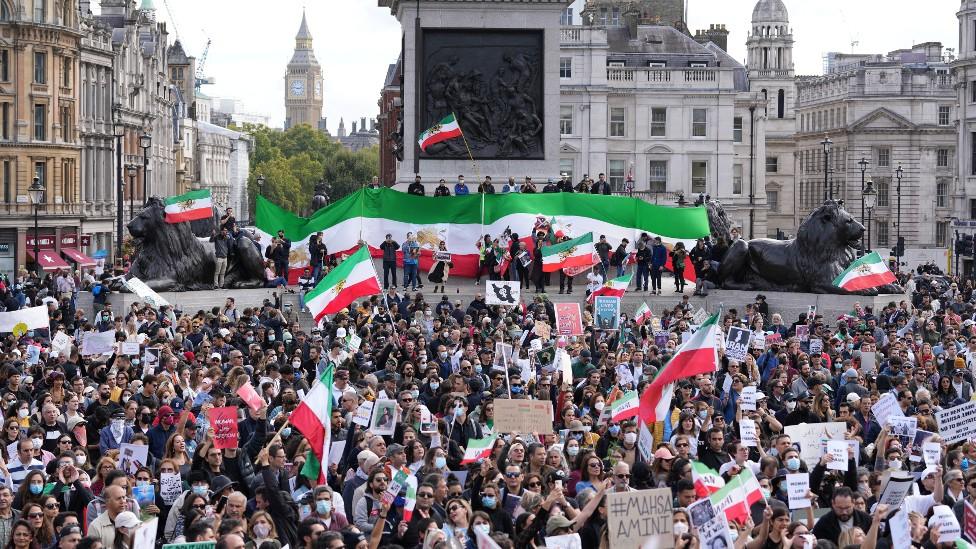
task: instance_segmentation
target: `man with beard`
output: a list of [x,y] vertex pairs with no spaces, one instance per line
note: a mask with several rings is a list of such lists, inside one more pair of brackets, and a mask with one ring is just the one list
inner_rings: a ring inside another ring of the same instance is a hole
[[786,415],[783,425],[786,426],[797,425],[803,423],[819,423],[821,420],[817,415],[813,413],[811,409],[813,402],[813,395],[805,391],[798,395],[796,409]]
[[831,502],[831,510],[816,523],[813,532],[817,539],[832,540],[838,539],[842,531],[855,527],[859,527],[864,531],[870,528],[872,520],[871,516],[854,508],[853,493],[849,487],[843,486],[834,490]]

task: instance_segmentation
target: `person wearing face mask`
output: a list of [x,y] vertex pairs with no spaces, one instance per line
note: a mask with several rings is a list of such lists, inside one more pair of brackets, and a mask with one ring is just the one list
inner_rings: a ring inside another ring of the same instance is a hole
[[467,415],[468,408],[468,404],[466,400],[459,398],[448,402],[444,410],[445,417],[449,417],[453,416],[453,421],[450,425],[449,430],[449,438],[462,447],[467,447],[469,440],[480,439],[484,437],[480,424],[479,424]]
[[151,428],[147,434],[149,441],[149,452],[158,459],[162,458],[165,448],[165,443],[167,439],[175,433],[176,429],[175,423],[178,416],[171,407],[167,405],[163,405],[158,409],[157,418],[158,423]]
[[325,526],[327,531],[333,531],[338,532],[343,530],[348,524],[346,517],[341,514],[336,512],[333,504],[335,495],[328,486],[317,486],[313,492],[312,507],[310,516],[320,520]]
[[[812,411],[813,400],[814,400],[812,393],[805,391],[797,395],[796,408],[787,414],[782,422],[784,426],[798,425],[802,423],[818,423],[822,420]],[[787,401],[787,408],[789,408],[789,401]]]
[[473,498],[472,504],[472,508],[475,512],[474,524],[478,523],[478,517],[483,514],[492,532],[498,532],[507,534],[510,538],[514,539],[515,535],[513,527],[514,520],[511,515],[501,504],[501,499],[498,486],[492,484],[483,484],[479,496]]
[[114,413],[110,421],[109,425],[101,429],[99,435],[99,448],[102,456],[109,450],[119,449],[121,444],[127,444],[131,442],[134,432],[132,427],[125,424],[125,414],[121,410]]

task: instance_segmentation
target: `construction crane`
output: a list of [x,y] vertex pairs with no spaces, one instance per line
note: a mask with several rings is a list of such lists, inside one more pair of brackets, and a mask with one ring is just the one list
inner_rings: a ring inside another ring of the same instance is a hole
[[217,81],[212,77],[206,77],[204,71],[207,59],[212,40],[208,37],[207,42],[196,68],[195,79],[195,91],[200,92],[201,85],[208,84],[213,84]]

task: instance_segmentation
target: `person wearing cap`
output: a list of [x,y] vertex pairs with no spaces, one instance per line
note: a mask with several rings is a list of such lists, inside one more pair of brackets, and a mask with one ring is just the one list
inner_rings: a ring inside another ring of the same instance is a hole
[[838,389],[835,401],[835,407],[841,402],[846,401],[850,402],[849,395],[854,394],[858,396],[858,400],[870,393],[867,389],[858,383],[858,372],[853,368],[848,368],[844,373],[842,377],[843,385]]
[[150,442],[149,447],[149,452],[157,459],[161,459],[165,450],[165,446],[166,440],[174,434],[177,429],[175,425],[177,418],[177,413],[169,405],[164,405],[159,407],[157,414],[157,424],[150,429],[147,434]]
[[342,497],[344,505],[345,515],[348,518],[353,516],[353,496],[357,489],[365,484],[369,475],[369,471],[379,462],[379,457],[373,452],[369,450],[363,450],[358,453],[357,458],[358,466],[354,475],[343,483],[342,493]]
[[796,409],[786,415],[782,423],[785,426],[798,425],[802,423],[818,423],[822,420],[813,412],[812,407],[814,399],[813,394],[807,391],[804,391],[797,395],[796,403]]
[[82,540],[82,532],[81,527],[77,524],[69,524],[64,526],[59,530],[57,539],[58,541],[56,547],[58,549],[75,549],[80,541]]
[[125,414],[122,410],[118,410],[112,416],[109,425],[101,429],[99,433],[99,448],[102,455],[105,455],[106,451],[119,449],[121,444],[126,444],[130,443],[134,434],[133,428],[126,424],[125,418]]

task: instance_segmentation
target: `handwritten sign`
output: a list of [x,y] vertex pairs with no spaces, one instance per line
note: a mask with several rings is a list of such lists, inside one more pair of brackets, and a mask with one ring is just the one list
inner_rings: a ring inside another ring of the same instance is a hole
[[360,425],[360,426],[368,428],[374,403],[368,400],[360,404],[353,417],[353,423]]
[[556,335],[567,336],[583,335],[583,331],[581,311],[579,303],[554,303],[554,309],[556,320]]
[[138,356],[141,354],[140,345],[138,341],[124,341],[121,346],[121,354],[129,356]]
[[894,395],[890,393],[885,393],[871,408],[872,411],[878,424],[883,426],[888,424],[888,418],[892,416],[902,416],[904,415]]
[[652,547],[666,549],[674,547],[672,508],[672,494],[670,488],[607,493],[607,506],[609,511],[607,521],[610,545],[616,549],[637,549],[643,547]]
[[692,318],[692,322],[697,325],[703,324],[709,317],[708,313],[705,309],[700,307],[694,314]]
[[831,455],[833,459],[827,464],[827,469],[842,471],[848,471],[848,452],[849,446],[846,440],[829,440],[827,443],[827,453]]
[[238,448],[238,422],[237,407],[223,407],[219,408],[213,408],[207,413],[213,430],[213,435],[214,447],[219,449],[232,448]]
[[160,495],[165,505],[172,505],[179,497],[183,492],[183,483],[180,473],[160,473]]
[[808,463],[814,463],[820,459],[826,448],[827,440],[843,440],[847,427],[845,422],[831,422],[826,423],[799,424],[785,427],[785,434],[790,435],[792,442],[799,445],[801,459]]
[[937,420],[940,434],[947,444],[951,444],[961,441],[970,439],[976,436],[976,402],[970,401],[961,405],[941,410],[936,413]]
[[809,491],[809,473],[786,474],[787,491],[789,502],[789,509],[794,509],[809,508],[811,505],[811,500],[806,496]]
[[548,400],[498,399],[494,401],[495,406],[494,429],[496,433],[526,433],[553,434],[552,424],[553,418],[552,402]]

